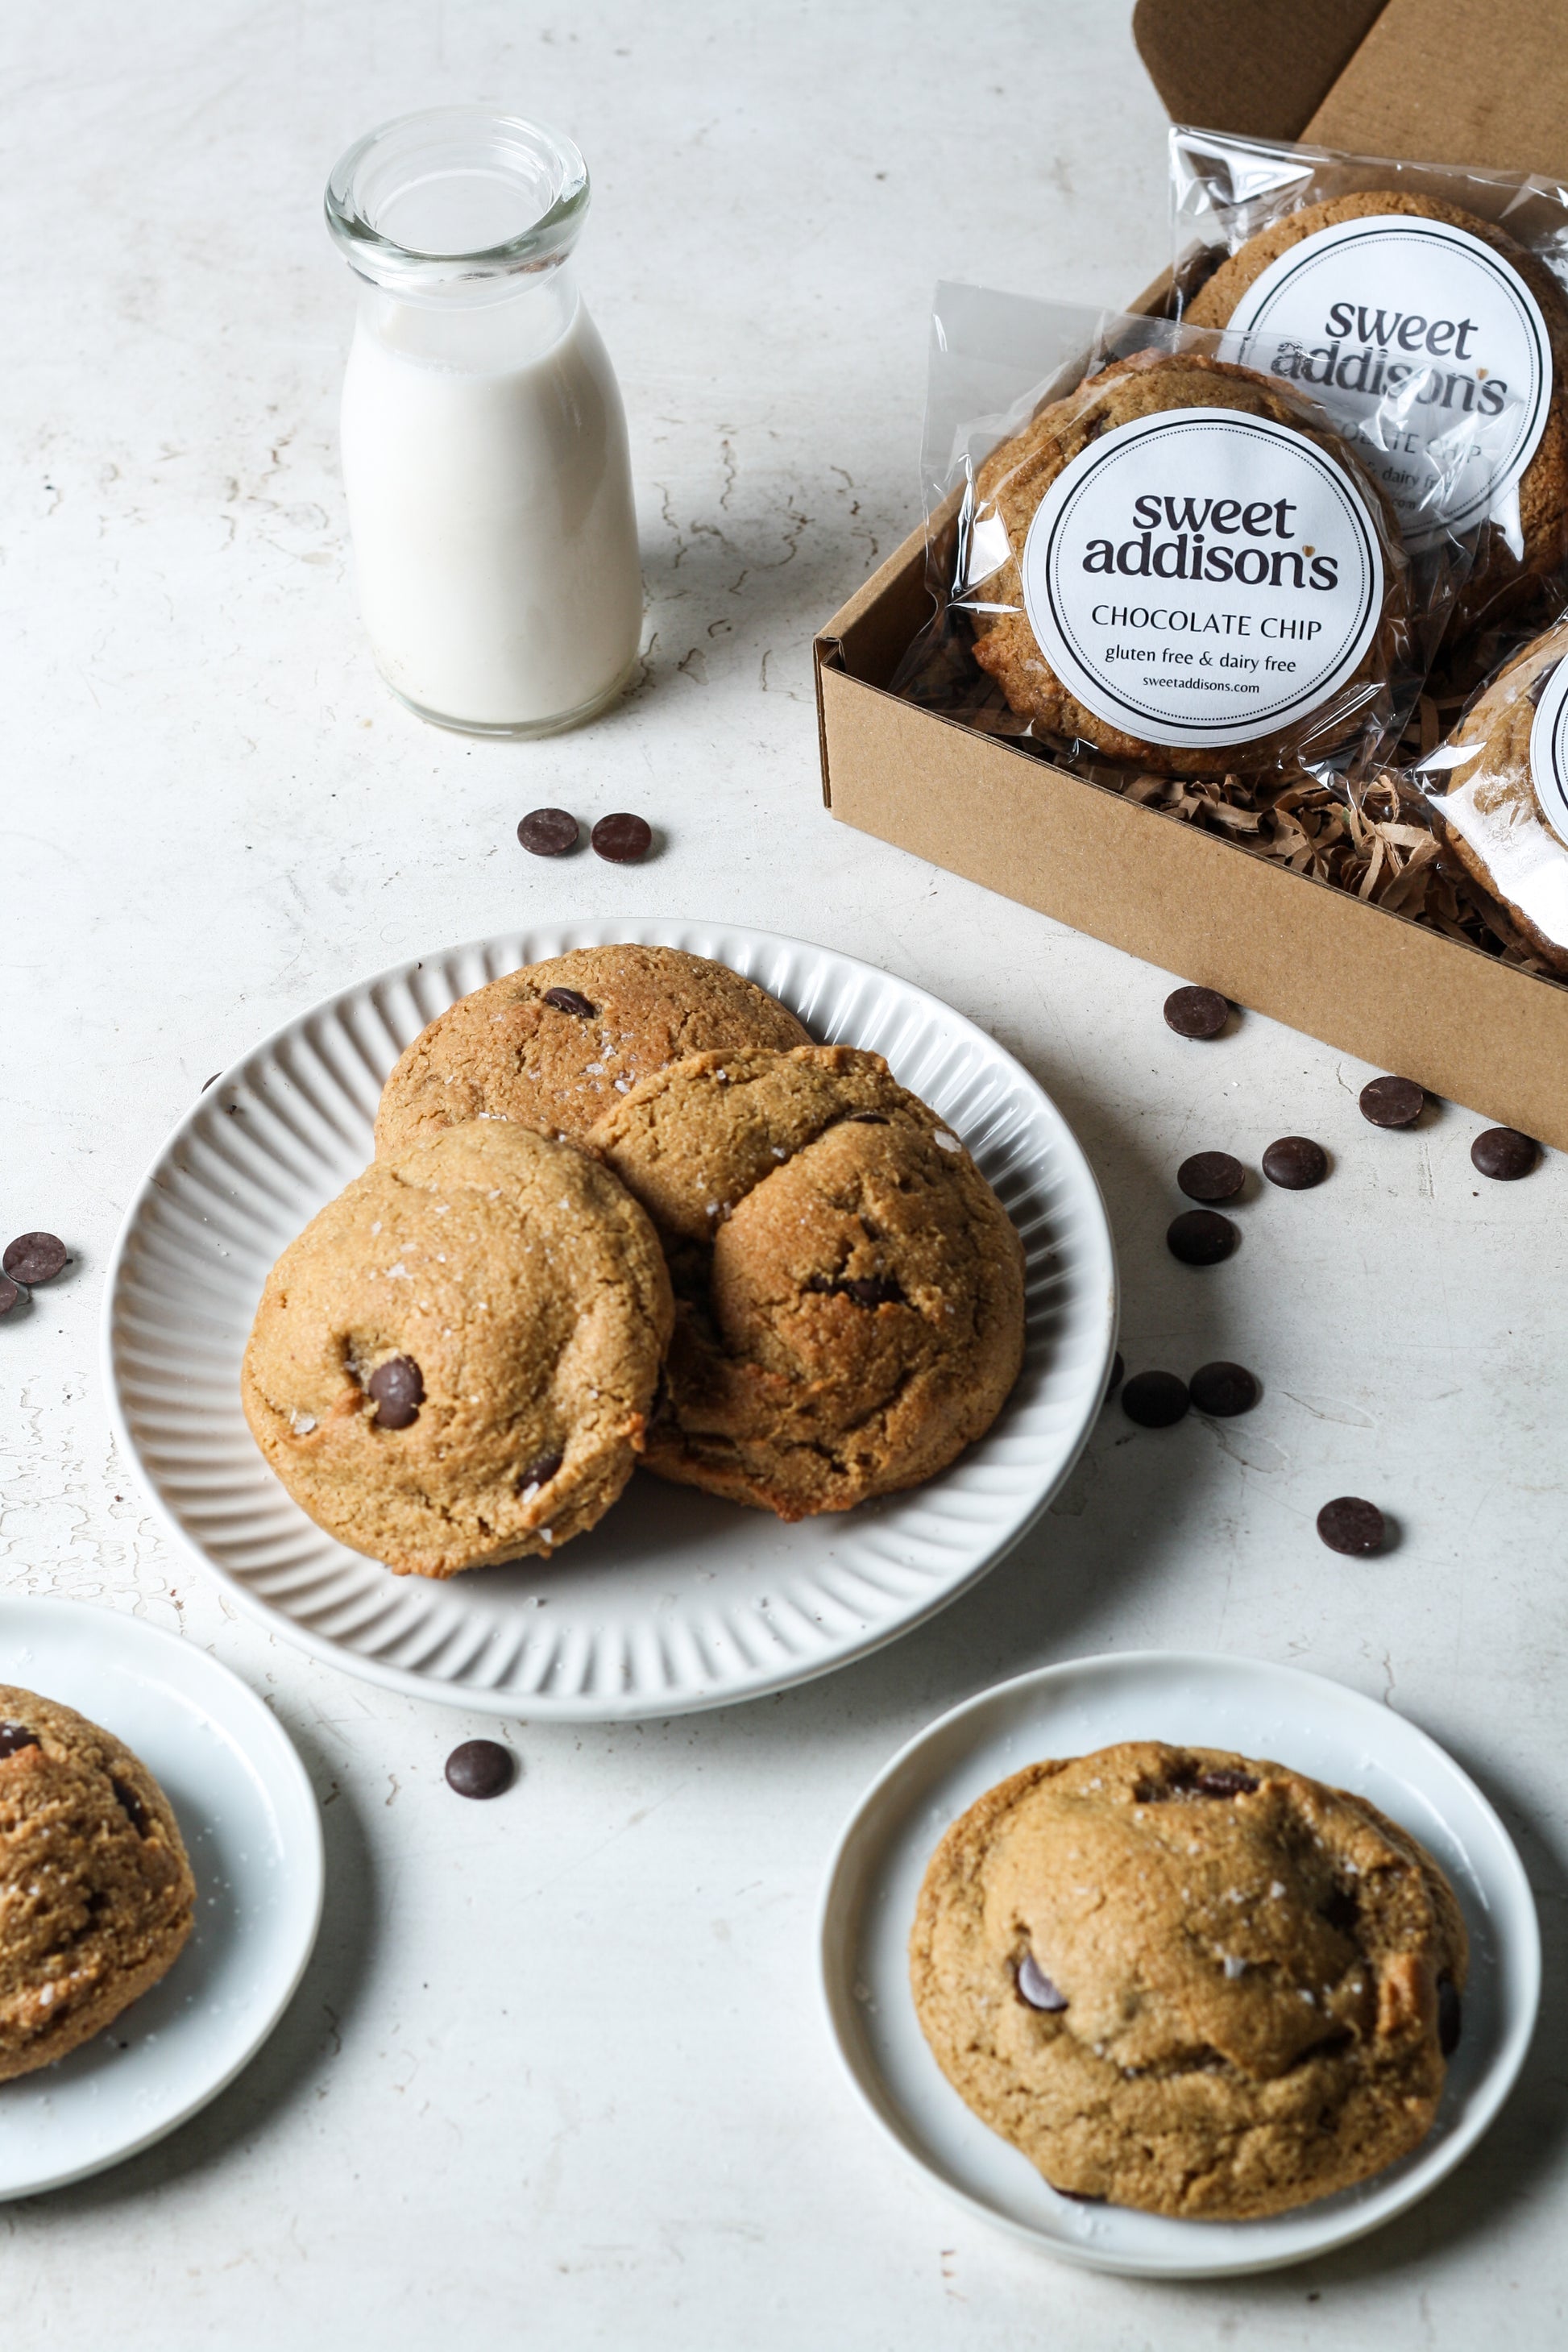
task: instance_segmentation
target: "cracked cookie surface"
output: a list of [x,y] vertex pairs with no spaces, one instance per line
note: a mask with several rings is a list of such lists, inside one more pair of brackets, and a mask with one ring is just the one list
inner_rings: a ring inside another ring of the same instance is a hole
[[786,1048],[809,1043],[808,1034],[793,1013],[752,982],[715,961],[662,946],[618,945],[575,950],[506,975],[462,999],[428,1025],[402,1055],[384,1087],[376,1124],[377,1154],[399,1151],[468,1119],[512,1122],[554,1137],[581,1139],[600,1115],[642,1077],[700,1051],[751,1045]]
[[1004,1208],[946,1124],[894,1080],[879,1055],[840,1047],[697,1055],[643,1082],[596,1125],[591,1141],[649,1212],[668,1252],[679,1303],[664,1403],[649,1431],[645,1465],[661,1475],[795,1519],[906,1488],[934,1475],[990,1426],[1018,1374],[1024,1335],[1023,1246]]
[[1466,1932],[1452,1888],[1416,1841],[1363,1801],[1274,1764],[1216,1751],[1134,1741],[1068,1761],[1040,1761],[992,1789],[948,1829],[927,1868],[910,1942],[911,1989],[922,2029],[943,2072],[972,2109],[1064,2193],[1181,2217],[1237,2219],[1281,2211],[1366,2179],[1416,2147],[1432,2126],[1458,2028],[1467,1963]]
[[173,1809],[153,1774],[123,1743],[74,1710],[18,1686],[0,1685],[0,2082],[52,2063],[100,2031],[167,1973],[191,1933],[196,1889]]
[[587,1153],[512,1124],[471,1122],[400,1156],[379,1159],[316,1216],[269,1273],[246,1352],[241,1388],[247,1422],[266,1458],[300,1507],[338,1539],[402,1572],[443,1578],[470,1566],[552,1552],[595,1524],[623,1490],[639,1448],[674,1311],[661,1251],[644,1212]]

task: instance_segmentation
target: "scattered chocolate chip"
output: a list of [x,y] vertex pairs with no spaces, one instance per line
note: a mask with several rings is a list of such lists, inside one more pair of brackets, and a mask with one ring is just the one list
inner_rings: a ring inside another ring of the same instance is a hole
[[1124,1360],[1121,1351],[1117,1349],[1113,1358],[1107,1391],[1107,1400],[1115,1395],[1121,1384],[1124,1375]]
[[426,1396],[420,1367],[412,1359],[401,1356],[387,1360],[373,1370],[366,1386],[376,1408],[374,1419],[377,1427],[400,1431],[415,1423]]
[[151,1834],[153,1825],[142,1801],[137,1793],[129,1784],[119,1779],[111,1777],[111,1786],[117,1801],[139,1836],[145,1838]]
[[1230,1199],[1241,1191],[1245,1181],[1245,1169],[1240,1161],[1226,1152],[1212,1151],[1192,1155],[1179,1166],[1176,1179],[1179,1189],[1189,1198],[1209,1203]]
[[597,1008],[581,992],[564,986],[552,987],[544,992],[543,1002],[563,1013],[581,1019],[590,1019],[595,1016]]
[[1186,1414],[1190,1397],[1185,1384],[1174,1375],[1162,1370],[1149,1370],[1134,1375],[1125,1382],[1121,1391],[1121,1407],[1127,1417],[1142,1427],[1157,1428],[1172,1425]]
[[1196,1267],[1219,1263],[1232,1253],[1239,1237],[1237,1227],[1228,1219],[1215,1211],[1204,1209],[1182,1213],[1171,1222],[1166,1236],[1168,1248],[1179,1261]]
[[1190,1039],[1211,1039],[1218,1036],[1226,1025],[1230,1011],[1228,1001],[1215,990],[1199,986],[1185,986],[1175,991],[1164,1001],[1163,1016],[1168,1026],[1178,1034]]
[[1288,1136],[1272,1142],[1262,1154],[1261,1170],[1269,1181],[1279,1188],[1292,1190],[1311,1189],[1322,1181],[1328,1173],[1328,1157],[1321,1145],[1303,1136]]
[[510,1750],[496,1741],[478,1738],[461,1744],[449,1754],[444,1769],[447,1781],[456,1793],[468,1799],[490,1799],[503,1792],[512,1782],[515,1763]]
[[1437,2021],[1439,2047],[1444,2058],[1450,2057],[1458,2045],[1462,2031],[1462,2004],[1460,1993],[1451,1978],[1444,1975],[1437,1979]]
[[557,1452],[541,1457],[524,1471],[518,1482],[519,1491],[525,1494],[530,1488],[543,1487],[558,1474],[563,1464],[563,1454]]
[[0,1722],[0,1760],[10,1757],[25,1748],[40,1745],[37,1736],[28,1728],[17,1722],[8,1720]]
[[1032,1953],[1026,1952],[1018,1966],[1016,1975],[1017,1989],[1024,2000],[1037,2010],[1053,2013],[1064,2012],[1069,2005],[1067,1998],[1037,1965]]
[[595,854],[611,863],[639,863],[646,856],[652,843],[652,830],[645,819],[631,813],[614,813],[599,820],[592,829],[591,845]]
[[35,1287],[54,1279],[65,1268],[68,1255],[63,1243],[56,1236],[47,1233],[27,1233],[16,1237],[6,1246],[0,1263],[5,1275],[25,1286]]
[[1188,1784],[1196,1794],[1207,1799],[1226,1800],[1255,1792],[1260,1784],[1256,1777],[1237,1769],[1218,1767],[1206,1769],[1195,1774]]
[[1348,1935],[1354,1927],[1358,1919],[1360,1907],[1355,1895],[1351,1889],[1336,1886],[1325,1903],[1320,1906],[1320,1913],[1328,1924],[1341,1933]]
[[1342,1496],[1327,1502],[1317,1514],[1317,1530],[1325,1546],[1345,1556],[1366,1556],[1377,1552],[1384,1541],[1386,1530],[1384,1514],[1371,1502],[1355,1496]]
[[0,1317],[9,1313],[16,1306],[24,1294],[18,1285],[7,1276],[0,1276]]
[[[1533,1139],[1510,1128],[1500,1127],[1484,1131],[1474,1139],[1470,1153],[1472,1163],[1480,1174],[1497,1181],[1515,1181],[1531,1173],[1539,1160],[1539,1147]],[[19,1271],[11,1265],[11,1252],[6,1251],[5,1263],[6,1272]]]
[[1417,1120],[1426,1102],[1424,1089],[1416,1082],[1396,1076],[1385,1076],[1371,1081],[1361,1090],[1358,1107],[1367,1121],[1388,1129],[1411,1126]]
[[517,832],[520,844],[532,855],[553,857],[565,855],[576,848],[581,835],[577,818],[566,810],[552,807],[541,807],[528,813],[519,823]]
[[1256,1377],[1245,1368],[1230,1361],[1218,1360],[1202,1366],[1194,1373],[1188,1385],[1192,1404],[1199,1412],[1214,1417],[1230,1418],[1249,1411],[1257,1402],[1261,1391]]

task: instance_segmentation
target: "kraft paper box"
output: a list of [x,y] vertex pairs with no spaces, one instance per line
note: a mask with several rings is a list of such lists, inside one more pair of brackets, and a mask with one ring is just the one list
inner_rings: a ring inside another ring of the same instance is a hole
[[[1568,1150],[1568,990],[1074,777],[1024,751],[895,698],[887,688],[904,650],[930,615],[923,526],[905,541],[818,635],[816,659],[824,798],[836,817],[1447,1097]],[[1133,26],[1142,57],[1173,118],[1214,128],[1380,153],[1568,175],[1568,22],[1552,0],[1139,0]],[[1163,308],[1163,283],[1129,307]]]

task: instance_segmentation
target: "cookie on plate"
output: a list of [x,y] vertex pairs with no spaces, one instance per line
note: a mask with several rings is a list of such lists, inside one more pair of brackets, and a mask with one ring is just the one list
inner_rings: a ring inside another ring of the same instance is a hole
[[1466,869],[1501,910],[1521,948],[1560,976],[1568,977],[1568,845],[1548,818],[1532,773],[1532,739],[1539,703],[1560,664],[1568,655],[1568,620],[1543,633],[1509,663],[1466,713],[1443,754],[1449,761],[1458,747],[1474,747],[1472,757],[1447,769],[1447,793],[1437,805],[1447,841]]
[[845,1047],[696,1055],[643,1081],[598,1122],[591,1139],[659,1227],[675,1276],[679,1308],[662,1406],[649,1431],[645,1465],[665,1477],[795,1519],[911,1486],[935,1475],[991,1425],[1020,1369],[1024,1332],[1023,1245],[1005,1210],[954,1134],[893,1078],[879,1055]]
[[1363,191],[1304,206],[1269,225],[1226,258],[1184,309],[1184,320],[1194,325],[1223,329],[1249,288],[1280,256],[1316,234],[1354,219],[1398,215],[1426,218],[1463,230],[1501,255],[1539,304],[1552,346],[1552,383],[1544,429],[1518,484],[1522,554],[1515,557],[1500,530],[1490,531],[1457,606],[1449,635],[1473,625],[1484,609],[1500,611],[1526,596],[1568,562],[1568,301],[1558,280],[1540,259],[1497,226],[1440,199],[1388,189]]
[[385,1084],[376,1124],[376,1151],[395,1153],[459,1123],[476,1119],[513,1122],[558,1138],[579,1140],[605,1109],[640,1078],[692,1053],[746,1045],[789,1047],[811,1042],[796,1017],[752,981],[710,959],[659,946],[616,945],[580,950],[515,971],[471,993],[437,1018],[405,1052]]
[[21,1687],[0,1685],[0,2082],[49,2064],[102,2030],[167,1973],[192,1932],[195,1889],[188,1858],[170,1804],[153,1775],[121,1741],[72,1709]]
[[1430,2130],[1458,2031],[1468,1940],[1453,1890],[1418,1843],[1364,1801],[1278,1765],[1223,1752],[1133,1741],[1068,1761],[1037,1762],[992,1789],[947,1830],[926,1871],[910,1943],[911,1985],[920,2022],[943,2072],[969,2105],[1064,2194],[1182,2217],[1232,2221],[1283,2211],[1363,2180],[1413,2150]]
[[1155,744],[1126,730],[1082,703],[1047,661],[1026,613],[1021,564],[1032,520],[1058,477],[1093,443],[1121,426],[1165,413],[1221,408],[1284,426],[1330,457],[1355,488],[1390,551],[1398,543],[1388,501],[1344,442],[1284,384],[1258,372],[1204,355],[1147,350],[1105,366],[1062,398],[1040,408],[1021,432],[999,445],[976,471],[976,510],[992,509],[1005,534],[1008,557],[984,583],[984,605],[972,610],[975,660],[999,685],[1010,708],[1050,735],[1085,743],[1107,759],[1160,774],[1213,776],[1271,767],[1291,749],[1321,757],[1363,727],[1379,699],[1407,628],[1404,571],[1385,562],[1382,614],[1358,665],[1317,713],[1308,710],[1283,731],[1215,744]]
[[643,1211],[587,1153],[518,1126],[473,1122],[368,1168],[289,1245],[268,1277],[246,1352],[241,1388],[247,1419],[266,1459],[300,1506],[335,1538],[400,1572],[442,1578],[476,1565],[552,1552],[595,1524],[622,1491],[639,1450],[674,1310],[660,1247]]

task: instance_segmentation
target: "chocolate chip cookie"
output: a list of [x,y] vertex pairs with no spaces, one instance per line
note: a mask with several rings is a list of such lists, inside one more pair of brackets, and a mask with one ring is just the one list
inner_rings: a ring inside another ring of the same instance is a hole
[[1412,1837],[1363,1801],[1278,1765],[1223,1752],[1133,1741],[1073,1760],[1037,1762],[993,1789],[946,1831],[925,1874],[910,1944],[911,1986],[921,2026],[942,2070],[968,2105],[1063,2193],[1174,2216],[1231,2221],[1282,2211],[1366,2179],[1417,2147],[1431,2126],[1460,2024],[1468,1943],[1458,1903],[1441,1871]]
[[580,1140],[596,1118],[637,1080],[691,1053],[747,1045],[787,1048],[810,1042],[799,1020],[756,983],[711,960],[661,946],[619,945],[580,950],[510,973],[464,998],[434,1021],[404,1053],[384,1087],[376,1127],[377,1153],[400,1151],[453,1126],[474,1119],[515,1122],[555,1137]]
[[[1009,706],[1047,737],[1089,746],[1105,759],[1155,773],[1199,777],[1262,771],[1289,759],[1321,759],[1370,727],[1385,728],[1391,716],[1387,681],[1409,656],[1406,583],[1391,511],[1383,493],[1339,436],[1324,427],[1320,415],[1277,380],[1205,355],[1147,350],[1105,366],[1064,397],[1040,408],[1022,432],[1001,444],[977,469],[974,489],[977,543],[994,520],[1001,524],[1008,556],[977,590],[984,602],[971,609],[976,662],[998,683]],[[1298,715],[1289,727],[1248,740],[1156,745],[1089,709],[1054,670],[1029,625],[1021,568],[1030,524],[1058,476],[1100,437],[1136,420],[1193,409],[1223,409],[1284,426],[1329,457],[1359,493],[1384,549],[1381,616],[1358,665],[1319,709]]]
[[119,1739],[68,1707],[22,1688],[0,1685],[0,2082],[48,2065],[102,2030],[167,1973],[191,1934],[195,1884],[173,1810],[152,1773]]
[[377,1160],[316,1216],[269,1273],[246,1351],[241,1389],[247,1423],[267,1460],[303,1510],[341,1541],[403,1572],[441,1578],[472,1566],[552,1552],[595,1524],[622,1491],[640,1447],[674,1311],[660,1247],[643,1211],[586,1152],[511,1124],[470,1122],[414,1150]]
[[1471,749],[1471,757],[1434,772],[1434,788],[1447,787],[1437,807],[1448,846],[1504,916],[1521,947],[1557,974],[1568,977],[1568,846],[1550,820],[1536,789],[1531,762],[1531,739],[1539,700],[1568,651],[1568,621],[1563,621],[1539,637],[1505,667],[1465,715],[1443,752],[1447,761],[1459,749]]
[[936,1474],[991,1425],[1020,1369],[1024,1330],[1023,1246],[1004,1208],[947,1125],[894,1080],[879,1055],[842,1047],[696,1055],[643,1081],[594,1128],[591,1141],[649,1212],[669,1253],[679,1302],[663,1405],[648,1433],[645,1465],[663,1476],[796,1519],[911,1486]]

